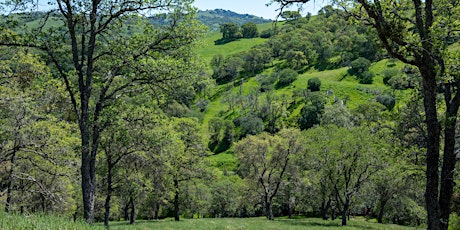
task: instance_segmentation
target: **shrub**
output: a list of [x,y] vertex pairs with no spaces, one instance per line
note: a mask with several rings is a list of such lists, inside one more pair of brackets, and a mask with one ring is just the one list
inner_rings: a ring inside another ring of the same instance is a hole
[[390,111],[394,108],[396,101],[396,100],[393,95],[383,94],[385,95],[381,95],[377,96],[376,101],[382,104],[383,105]]
[[320,82],[319,78],[315,77],[313,78],[312,78],[308,80],[308,84],[307,88],[313,92],[318,91],[320,91],[321,81]]
[[385,85],[389,85],[388,81],[392,78],[395,77],[399,73],[398,69],[394,68],[388,68],[382,71],[383,78],[383,82]]
[[260,34],[260,37],[263,38],[269,38],[273,36],[274,34],[274,30],[272,29],[265,29],[267,30],[263,30]]
[[262,75],[258,75],[256,78],[260,86],[260,91],[263,92],[269,91],[273,89],[274,87],[274,83],[276,82],[277,78],[277,76],[272,74],[273,75],[269,75],[261,74]]
[[365,72],[357,76],[359,80],[359,83],[364,84],[371,84],[373,83],[373,79],[374,75],[373,73],[369,71],[365,71]]
[[283,69],[283,70],[277,73],[274,73],[278,75],[278,82],[276,83],[276,87],[279,88],[281,88],[289,85],[297,79],[298,74],[295,70],[289,69]]
[[237,119],[237,122],[241,129],[241,137],[244,137],[248,135],[255,135],[260,133],[265,129],[264,124],[261,118],[251,115],[246,115],[248,116],[241,117]]
[[351,67],[352,68],[348,69],[348,73],[351,75],[353,75],[357,76],[362,74],[367,71],[371,65],[371,61],[368,60],[368,59],[360,57],[356,59],[350,63]]

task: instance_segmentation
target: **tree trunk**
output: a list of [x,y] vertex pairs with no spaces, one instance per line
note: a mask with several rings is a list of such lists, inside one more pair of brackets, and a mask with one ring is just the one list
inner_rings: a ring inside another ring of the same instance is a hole
[[125,205],[123,210],[124,216],[123,216],[125,221],[129,220],[129,200]]
[[426,187],[425,198],[428,217],[428,229],[433,230],[440,230],[440,207],[438,201],[439,177],[438,166],[439,168],[440,132],[440,126],[437,115],[436,96],[436,74],[432,68],[427,67],[425,68],[419,68],[423,79],[424,109],[425,109],[427,129],[427,139],[426,162]]
[[378,223],[382,224],[383,223],[384,207],[385,206],[380,205],[378,215],[377,217]]
[[329,216],[328,218],[328,209],[329,209],[331,204],[331,200],[328,200],[327,202],[324,200],[323,199],[320,209],[321,215],[323,220],[328,220]]
[[[439,201],[440,209],[441,229],[446,230],[448,229],[451,201],[453,193],[454,184],[454,174],[456,162],[455,145],[455,133],[457,120],[458,106],[457,104],[452,104],[447,100],[451,97],[446,95],[447,96],[446,101],[447,106],[446,111],[446,117],[444,134],[445,138],[443,162],[441,174],[441,181],[440,196]],[[450,94],[450,90],[448,93]]]
[[156,202],[155,204],[154,217],[152,217],[156,220],[160,219],[159,218],[159,214],[160,206],[159,202]]
[[[83,206],[83,212],[84,218],[87,222],[91,224],[94,219],[95,188],[95,177],[93,172],[93,168],[95,164],[95,159],[91,156],[90,143],[89,119],[88,110],[88,104],[82,97],[82,116],[79,126],[80,126],[80,129],[82,141],[82,152],[81,173],[82,179],[81,186],[82,184]],[[83,106],[85,104],[87,106]]]
[[5,212],[9,212],[10,211],[11,201],[11,197],[13,181],[13,176],[15,164],[16,154],[19,149],[18,147],[14,147],[10,160],[11,166],[8,174],[9,174],[7,186],[6,197]]
[[110,207],[111,194],[112,190],[112,170],[111,157],[109,156],[107,156],[108,165],[107,178],[107,193],[105,203],[105,209],[104,224],[107,228],[109,225]]
[[130,224],[134,224],[135,222],[135,203],[133,198],[131,195],[130,200],[131,211],[130,214]]
[[342,211],[342,226],[346,226],[347,222],[347,218],[349,209],[349,204],[345,204]]
[[268,220],[274,220],[274,218],[272,208],[272,203],[268,193],[263,194],[265,195],[264,199],[265,207],[265,213]]
[[179,213],[179,182],[176,178],[176,180],[174,180],[175,193],[174,202],[174,209],[175,221],[179,221],[180,220]]
[[274,220],[274,217],[272,209],[272,205],[271,201],[268,201],[266,205],[266,215],[268,220]]

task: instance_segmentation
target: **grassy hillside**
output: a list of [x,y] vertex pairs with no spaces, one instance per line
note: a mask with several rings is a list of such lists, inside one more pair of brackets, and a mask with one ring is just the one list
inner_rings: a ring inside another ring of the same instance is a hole
[[[299,89],[306,89],[308,80],[316,77],[321,80],[321,93],[324,95],[329,94],[326,98],[328,104],[330,104],[336,99],[344,100],[347,105],[348,109],[352,110],[356,108],[360,105],[375,101],[377,96],[381,94],[390,94],[396,96],[396,108],[400,105],[404,104],[404,97],[409,92],[405,91],[393,90],[388,86],[383,83],[383,70],[391,67],[401,69],[403,64],[393,60],[384,59],[371,65],[370,70],[375,76],[372,84],[360,84],[356,78],[347,74],[348,67],[344,67],[336,69],[320,71],[313,69],[299,75],[293,83],[287,87],[276,89],[272,92],[276,95],[283,95],[293,96],[294,92]],[[233,87],[233,82],[222,85],[216,86],[214,94],[210,99],[209,107],[203,117],[203,121],[202,130],[207,139],[208,122],[213,118],[217,117],[230,120],[239,114],[229,110],[229,104],[223,101],[230,93],[239,94],[242,88],[243,96],[258,90],[259,86],[256,77],[251,77],[243,76],[244,82],[242,86]],[[246,39],[242,39],[217,46],[214,42],[222,37],[221,33],[210,33],[203,40],[203,47],[197,50],[198,54],[208,66],[208,71],[212,72],[209,63],[213,56],[219,54],[225,57],[226,56],[249,50],[252,47],[264,43],[269,40],[260,38]],[[214,165],[223,170],[232,170],[237,167],[236,158],[232,153],[231,149],[225,153],[215,155],[210,158]],[[290,111],[289,120],[295,122],[303,105],[302,104]],[[273,23],[258,24],[259,31],[271,28]],[[278,64],[276,60],[274,66],[265,70],[260,74],[270,75]],[[266,93],[260,93],[259,97],[259,101],[263,100]]]
[[[259,38],[246,39],[242,39],[224,44],[216,45],[214,42],[222,38],[222,33],[218,32],[209,31],[206,37],[202,41],[202,46],[197,50],[197,54],[201,57],[205,63],[209,65],[209,63],[213,56],[220,54],[226,56],[238,53],[247,50],[256,45],[261,44],[267,41],[267,39]],[[261,31],[272,27],[273,23],[269,22],[269,23],[258,24],[258,30]]]

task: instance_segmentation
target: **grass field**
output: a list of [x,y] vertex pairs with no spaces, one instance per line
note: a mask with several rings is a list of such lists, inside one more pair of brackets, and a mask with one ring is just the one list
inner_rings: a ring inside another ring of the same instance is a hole
[[401,226],[395,225],[379,224],[366,221],[362,218],[351,219],[346,227],[342,227],[339,219],[332,221],[325,221],[317,218],[299,219],[293,219],[279,218],[273,221],[269,221],[262,217],[257,218],[244,218],[240,219],[236,218],[188,219],[177,222],[169,220],[155,221],[140,221],[134,225],[130,225],[126,222],[121,222],[111,223],[110,229],[151,229],[174,230],[182,229],[185,230],[241,230],[245,229],[256,230],[285,230],[310,229],[314,230],[329,229],[345,229],[349,230],[354,229],[392,229],[396,230],[415,229],[415,228]]
[[8,214],[0,210],[0,229],[5,230],[50,230],[59,229],[63,230],[72,229],[79,229],[86,230],[94,229],[88,224],[82,221],[73,222],[70,218],[66,218],[55,216],[35,214],[29,215],[16,215]]
[[[243,230],[286,230],[309,229],[313,230],[330,229],[364,229],[401,230],[418,229],[413,227],[409,227],[387,224],[380,224],[376,223],[372,220],[366,220],[362,217],[351,218],[346,227],[342,227],[340,219],[324,221],[318,218],[296,218],[292,219],[282,218],[277,218],[273,221],[266,220],[264,216],[256,218],[217,218],[195,219],[183,219],[177,222],[170,219],[155,221],[138,220],[132,225],[125,221],[115,222],[110,222],[110,229],[129,229],[138,230],[151,229],[174,230]],[[81,230],[90,229],[92,230],[105,229],[102,221],[91,226],[81,221],[74,222],[69,218],[65,218],[52,216],[36,215],[25,216],[21,215],[11,215],[0,212],[0,229],[5,230],[46,230],[51,230],[55,229],[66,230],[70,229]]]

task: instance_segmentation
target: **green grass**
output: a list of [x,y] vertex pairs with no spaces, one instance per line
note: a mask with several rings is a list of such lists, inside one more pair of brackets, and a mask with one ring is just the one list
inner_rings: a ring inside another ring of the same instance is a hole
[[187,230],[219,230],[223,229],[232,230],[244,229],[259,230],[285,230],[310,229],[314,230],[329,229],[392,229],[396,230],[415,229],[415,228],[393,225],[385,225],[369,222],[361,218],[353,218],[349,221],[347,226],[343,227],[342,228],[340,219],[326,221],[316,218],[289,219],[283,218],[277,218],[273,221],[269,221],[262,217],[257,218],[225,218],[191,219],[182,220],[177,222],[171,220],[153,221],[139,221],[134,225],[130,225],[126,222],[115,222],[111,223],[110,229],[151,229],[174,230],[182,229]]
[[[246,39],[244,38],[224,44],[216,45],[214,42],[222,38],[222,33],[216,32],[210,32],[203,38],[202,42],[203,46],[196,50],[197,53],[203,60],[208,66],[213,56],[220,54],[224,56],[224,57],[230,55],[239,53],[248,50],[252,47],[256,45],[261,44],[267,41],[267,39],[260,38],[256,38]],[[259,32],[272,27],[274,23],[266,23],[262,24],[257,24]]]
[[0,211],[0,229],[5,230],[26,230],[59,229],[63,230],[78,229],[86,229],[90,230],[95,229],[104,229],[101,227],[92,227],[88,224],[82,221],[73,222],[70,218],[66,218],[55,216],[35,214],[28,215],[26,216],[22,215],[8,214]]

